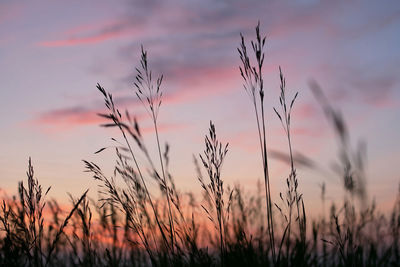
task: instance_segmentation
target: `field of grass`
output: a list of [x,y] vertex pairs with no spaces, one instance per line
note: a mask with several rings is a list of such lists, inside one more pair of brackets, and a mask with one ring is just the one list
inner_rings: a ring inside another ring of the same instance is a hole
[[[345,198],[341,207],[331,203],[329,211],[316,218],[308,218],[296,170],[298,162],[293,153],[291,134],[291,112],[297,101],[297,93],[287,92],[285,76],[280,68],[280,95],[274,112],[282,124],[287,142],[287,159],[289,163],[285,192],[281,192],[279,200],[271,197],[268,150],[268,134],[264,106],[265,100],[272,101],[264,92],[263,68],[265,43],[258,24],[255,38],[249,50],[245,38],[241,36],[238,52],[241,62],[240,73],[255,116],[254,129],[258,133],[263,180],[259,185],[257,194],[249,194],[240,186],[231,187],[224,184],[223,165],[225,157],[229,152],[229,145],[219,141],[215,123],[210,122],[209,132],[205,136],[204,149],[194,161],[199,189],[203,194],[203,199],[195,199],[192,192],[181,192],[175,183],[169,169],[169,146],[160,144],[158,115],[163,97],[162,84],[163,76],[155,77],[148,64],[148,54],[143,48],[134,83],[134,89],[137,97],[143,104],[154,126],[154,143],[157,148],[156,157],[150,153],[145,143],[137,119],[127,111],[120,111],[114,103],[112,95],[98,83],[97,88],[104,99],[105,113],[99,114],[105,121],[102,127],[117,129],[121,139],[113,139],[115,146],[98,149],[96,155],[107,149],[115,150],[115,167],[113,173],[107,174],[94,162],[84,161],[86,171],[91,173],[98,184],[100,199],[92,200],[87,197],[87,191],[78,197],[70,196],[71,208],[67,211],[61,209],[55,200],[47,201],[46,196],[50,188],[42,188],[34,173],[32,162],[29,158],[27,174],[27,184],[20,182],[17,196],[3,199],[0,211],[0,266],[400,266],[400,188],[391,214],[384,214],[375,208],[374,202],[369,202],[366,188],[363,146],[352,149],[349,137],[349,130],[339,111],[329,103],[318,84],[311,82],[310,87],[321,106],[337,137],[340,156],[336,168],[342,182]],[[159,192],[149,191],[148,183],[157,184]],[[321,186],[321,201],[325,207],[325,185]]]

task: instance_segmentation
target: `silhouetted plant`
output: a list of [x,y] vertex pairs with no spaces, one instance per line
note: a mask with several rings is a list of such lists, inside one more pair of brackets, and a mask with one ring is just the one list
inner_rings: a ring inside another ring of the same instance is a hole
[[[221,265],[224,266],[224,259],[226,252],[226,240],[227,224],[229,213],[229,208],[231,203],[232,193],[234,191],[228,192],[228,202],[225,206],[224,193],[224,187],[221,175],[222,167],[224,159],[228,151],[228,143],[224,146],[217,138],[214,124],[210,121],[209,136],[205,136],[205,142],[206,148],[203,153],[203,155],[199,155],[205,169],[206,169],[209,180],[209,183],[205,182],[202,176],[200,174],[198,178],[200,182],[207,200],[210,204],[209,206],[211,210],[202,205],[203,208],[211,222],[212,222],[219,233],[220,254],[221,260]],[[213,209],[216,214],[213,214]]]
[[[42,266],[47,266],[52,263],[52,259],[53,253],[62,235],[72,216],[76,211],[81,202],[86,198],[87,191],[83,194],[75,204],[63,222],[59,224],[53,237],[49,237],[53,232],[51,227],[46,232],[43,211],[46,203],[44,198],[50,190],[50,186],[44,193],[42,187],[34,176],[34,170],[29,157],[27,176],[28,182],[27,188],[21,181],[18,188],[19,194],[19,201],[14,201],[7,204],[3,199],[3,204],[1,208],[0,220],[2,227],[0,230],[5,232],[5,239],[7,247],[4,264],[12,266],[17,265]],[[47,239],[47,248],[43,242]],[[11,255],[19,257],[9,259]],[[46,239],[45,235],[49,235]]]
[[[297,211],[297,219],[300,238],[303,249],[305,248],[306,243],[306,217],[303,198],[301,194],[298,193],[298,182],[293,155],[292,148],[291,133],[290,129],[291,123],[291,114],[293,106],[298,95],[298,91],[294,96],[289,105],[288,105],[286,97],[286,80],[282,72],[281,67],[279,67],[280,81],[280,93],[279,100],[281,108],[280,112],[275,108],[273,108],[281,123],[287,138],[290,161],[291,172],[286,180],[287,189],[285,201],[280,194],[282,201],[288,210],[288,216],[285,216],[287,223],[287,227],[284,232],[281,243],[286,235],[286,253],[288,258],[290,254],[290,246],[291,242],[290,239],[291,235],[292,215],[294,204]],[[281,208],[277,205],[275,206],[282,212]],[[279,255],[278,260],[279,262]]]
[[[174,226],[174,222],[171,209],[170,196],[171,193],[168,186],[166,176],[160,144],[159,136],[158,132],[157,121],[158,116],[160,107],[162,102],[162,95],[161,86],[163,78],[163,74],[157,79],[156,84],[153,84],[152,73],[148,66],[147,55],[147,51],[144,51],[143,46],[141,48],[141,58],[140,63],[142,69],[136,68],[137,73],[134,84],[137,90],[136,94],[139,100],[141,101],[148,112],[152,120],[154,127],[155,132],[160,164],[162,172],[162,179],[161,179],[163,191],[165,194],[167,201],[168,208],[168,212],[169,230],[171,242],[171,248],[174,249],[175,231]],[[158,176],[157,172],[153,173]]]
[[[117,158],[114,174],[111,179],[105,176],[99,166],[94,163],[85,161],[86,169],[94,174],[94,178],[102,182],[100,190],[103,197],[103,203],[114,203],[118,209],[124,213],[129,222],[129,227],[140,237],[140,242],[146,250],[153,264],[161,260],[167,259],[171,261],[178,257],[178,259],[189,244],[186,239],[193,236],[193,228],[189,227],[188,221],[182,211],[180,196],[172,177],[168,170],[168,154],[169,148],[167,144],[164,151],[161,150],[158,129],[157,118],[162,99],[162,93],[160,89],[162,81],[162,76],[153,84],[151,71],[148,66],[147,54],[142,47],[140,64],[141,68],[136,68],[137,73],[135,87],[137,97],[143,103],[153,122],[155,132],[161,171],[160,175],[145,144],[137,121],[126,111],[123,116],[115,105],[111,94],[98,84],[97,87],[104,97],[105,104],[109,114],[98,114],[110,122],[102,125],[106,127],[117,127],[122,135],[123,143],[114,139]],[[159,202],[152,197],[148,188],[145,174],[136,158],[138,153],[142,154],[150,167],[148,170],[150,178],[154,179],[158,185],[161,193],[166,197],[166,203],[167,213],[160,212]],[[121,177],[127,188],[117,188],[117,177]],[[95,153],[101,152],[107,148],[102,148]],[[164,221],[168,221],[168,225],[164,225]],[[159,236],[162,242],[160,247]]]
[[270,184],[270,178],[268,168],[266,133],[266,128],[264,106],[264,97],[265,97],[263,76],[262,69],[264,61],[264,49],[266,37],[261,38],[260,31],[260,24],[258,23],[256,30],[256,41],[250,41],[257,61],[256,66],[252,66],[250,60],[243,35],[241,33],[241,42],[240,47],[238,50],[242,64],[239,68],[242,77],[244,81],[244,89],[249,95],[253,105],[255,112],[262,159],[266,195],[267,213],[267,217],[269,238],[272,254],[273,261],[276,262],[275,243],[274,224],[272,208],[272,204]]

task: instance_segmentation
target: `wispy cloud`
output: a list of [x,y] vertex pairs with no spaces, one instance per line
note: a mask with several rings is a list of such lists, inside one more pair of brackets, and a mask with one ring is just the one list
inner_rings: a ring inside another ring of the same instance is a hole
[[32,123],[39,125],[47,125],[47,126],[51,125],[55,126],[60,125],[68,126],[72,128],[81,125],[87,125],[98,124],[104,122],[104,119],[96,115],[101,111],[94,109],[90,109],[80,106],[65,108],[51,110],[43,113],[33,120]]
[[[105,108],[97,107],[88,108],[84,106],[76,106],[74,107],[70,107],[50,110],[42,113],[32,120],[28,122],[28,124],[43,130],[48,133],[55,133],[69,131],[79,127],[83,127],[95,125],[99,125],[109,122],[97,114],[101,113],[105,113]],[[147,126],[149,119],[148,115],[144,111],[130,115],[135,117],[143,127],[140,132],[147,133],[152,133],[154,130],[153,126]],[[188,125],[180,123],[167,122],[169,123],[160,123],[158,127],[160,132],[166,132],[185,129]],[[123,97],[119,96],[114,100],[119,103],[121,107],[127,106],[138,105],[139,103],[131,98],[124,99]]]
[[71,46],[93,44],[104,42],[108,40],[120,38],[131,35],[140,30],[131,23],[124,20],[119,21],[103,22],[98,23],[94,25],[84,25],[73,28],[66,31],[63,35],[62,39],[58,40],[48,41],[43,41],[38,43],[39,46],[50,47],[56,47]]
[[315,114],[320,111],[317,109],[316,109],[315,105],[310,104],[303,101],[303,102],[296,103],[296,104],[293,109],[293,113],[292,117],[294,117],[297,119],[306,119],[315,118]]

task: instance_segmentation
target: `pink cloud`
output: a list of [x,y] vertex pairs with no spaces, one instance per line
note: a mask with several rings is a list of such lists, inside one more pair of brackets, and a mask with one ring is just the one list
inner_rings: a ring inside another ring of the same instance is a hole
[[[38,126],[45,132],[50,134],[72,130],[72,128],[93,125],[100,125],[108,122],[105,118],[98,116],[99,113],[103,113],[106,111],[102,109],[88,109],[80,107],[75,107],[73,108],[68,108],[52,110],[42,114],[37,118],[30,122],[31,125]],[[154,128],[146,122],[148,118],[147,114],[143,113],[135,114],[135,116],[138,120],[140,125],[147,125],[141,128],[141,133],[146,134],[154,132]],[[158,126],[159,132],[166,132],[180,130],[186,127],[188,125],[181,124],[169,123],[165,124],[161,123]]]
[[324,135],[324,131],[319,131],[315,129],[312,129],[304,127],[296,127],[291,129],[291,134],[295,136],[300,135],[312,137],[321,137]]
[[227,66],[215,66],[211,67],[206,67],[201,69],[191,68],[193,69],[185,68],[175,70],[184,79],[176,80],[178,90],[171,94],[167,94],[164,99],[164,102],[169,104],[180,103],[185,103],[218,94],[225,92],[236,87],[240,86],[236,79],[239,75],[237,67]]
[[111,33],[99,34],[94,36],[86,37],[72,37],[68,39],[63,40],[51,41],[46,41],[39,43],[40,46],[49,47],[58,47],[71,46],[89,44],[99,43],[110,39],[115,38],[122,36],[122,34],[117,32],[113,32],[115,33]]
[[257,136],[257,132],[253,130],[249,130],[247,131],[242,131],[233,135],[228,138],[227,139],[232,146],[239,147],[250,154],[255,154],[253,153],[259,152],[259,141]]
[[81,125],[87,125],[103,123],[105,118],[102,118],[97,115],[98,111],[83,108],[79,107],[75,107],[73,108],[68,108],[52,110],[44,113],[39,116],[34,122],[35,124],[50,125],[68,125],[71,127]]
[[306,119],[313,118],[317,112],[319,112],[320,111],[316,109],[315,106],[308,103],[296,103],[293,108],[293,113],[292,118],[295,119]]
[[[223,94],[233,90],[241,90],[243,85],[238,67],[234,64],[223,64],[225,65],[208,66],[200,68],[192,67],[187,67],[175,68],[172,73],[173,80],[178,89],[174,93],[166,94],[163,100],[163,103],[174,104],[184,103],[201,100]],[[276,71],[275,67],[266,65],[265,72],[269,72]]]
[[39,46],[48,47],[58,47],[71,46],[93,44],[104,42],[108,40],[120,38],[131,34],[137,30],[126,21],[120,20],[122,21],[101,22],[95,25],[82,25],[65,31],[63,35],[67,36],[60,40],[49,41],[45,41],[38,43]]
[[[184,124],[168,123],[162,123],[157,126],[159,132],[168,132],[180,130],[184,129],[188,127],[189,126]],[[148,126],[150,127],[144,127],[140,129],[142,134],[147,134],[154,133],[155,131],[153,126]]]

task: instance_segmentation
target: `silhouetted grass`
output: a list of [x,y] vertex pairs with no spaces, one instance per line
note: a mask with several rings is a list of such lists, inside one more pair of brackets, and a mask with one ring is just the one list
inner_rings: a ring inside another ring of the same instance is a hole
[[264,91],[264,85],[262,69],[265,57],[264,52],[266,37],[261,38],[260,31],[260,24],[258,24],[256,28],[256,40],[251,42],[252,47],[256,58],[256,66],[252,65],[248,54],[247,49],[243,35],[241,35],[241,40],[240,47],[238,50],[242,64],[239,68],[242,77],[244,81],[244,88],[249,95],[253,105],[256,117],[257,127],[262,159],[266,195],[267,217],[269,240],[270,247],[271,249],[273,262],[276,262],[276,254],[273,213],[272,208],[272,204],[270,184],[270,178],[269,174],[267,154],[266,127],[264,105],[265,92]]
[[[225,204],[224,184],[221,175],[222,167],[224,159],[228,151],[228,144],[224,145],[217,139],[214,123],[210,122],[209,135],[205,137],[205,142],[206,148],[203,157],[200,153],[200,158],[207,173],[210,183],[206,183],[200,172],[199,180],[204,191],[204,194],[208,203],[209,203],[208,208],[202,205],[203,208],[211,222],[214,224],[215,228],[219,233],[220,257],[222,266],[224,266],[224,260],[226,252],[226,242],[227,222],[229,218],[229,211],[233,190],[228,195],[228,203]],[[213,214],[213,210],[215,211],[215,215]]]
[[[63,211],[55,200],[44,200],[50,188],[44,190],[34,176],[33,167],[29,158],[26,187],[22,181],[18,186],[18,196],[10,198],[4,197],[0,212],[0,266],[400,266],[400,188],[392,211],[389,215],[380,213],[373,202],[369,202],[366,188],[364,150],[362,145],[353,149],[344,117],[329,102],[315,82],[309,84],[337,136],[339,156],[335,169],[346,193],[342,206],[331,203],[329,215],[325,214],[325,182],[321,187],[322,217],[308,219],[299,185],[296,168],[300,163],[311,167],[316,165],[294,155],[291,134],[291,116],[297,94],[288,102],[285,77],[279,67],[280,91],[279,101],[280,109],[273,108],[283,127],[288,146],[288,154],[274,153],[290,164],[286,181],[286,192],[280,194],[280,198],[274,200],[271,194],[267,139],[267,113],[264,108],[266,96],[262,71],[266,38],[261,36],[259,24],[256,28],[256,40],[251,42],[253,57],[249,54],[243,35],[238,50],[241,61],[240,72],[255,112],[264,183],[259,183],[257,192],[246,192],[239,184],[233,187],[223,183],[222,167],[229,145],[223,145],[217,138],[215,125],[210,121],[209,133],[205,138],[205,149],[199,158],[208,176],[204,178],[196,156],[194,162],[204,199],[194,199],[194,192],[184,193],[179,191],[169,170],[169,145],[162,146],[158,130],[158,115],[162,102],[162,75],[154,82],[148,61],[147,52],[142,48],[140,61],[134,83],[136,95],[146,109],[153,124],[157,151],[156,159],[150,154],[136,118],[127,111],[121,112],[115,104],[112,95],[98,84],[97,88],[103,97],[107,112],[99,115],[107,121],[102,127],[119,129],[120,139],[112,138],[115,155],[115,166],[112,174],[107,174],[94,162],[84,161],[86,171],[90,172],[99,185],[100,200],[89,200],[86,192],[78,198],[70,196],[72,207],[68,212]],[[359,205],[353,201],[354,196],[360,201]],[[250,58],[257,61],[253,67]],[[100,153],[107,148],[102,148],[95,153]],[[155,183],[157,188],[149,188]]]
[[10,201],[3,200],[0,217],[1,225],[1,229],[4,234],[2,241],[1,263],[6,266],[48,266],[56,262],[57,256],[54,255],[65,232],[64,231],[78,207],[86,198],[87,191],[76,201],[68,214],[63,221],[54,220],[54,224],[45,225],[43,211],[46,204],[44,198],[50,189],[50,186],[44,193],[37,179],[34,178],[34,171],[31,163],[31,159],[29,159],[27,175],[28,181],[28,187],[24,186],[23,182],[20,182],[18,188],[18,199],[14,198]]

